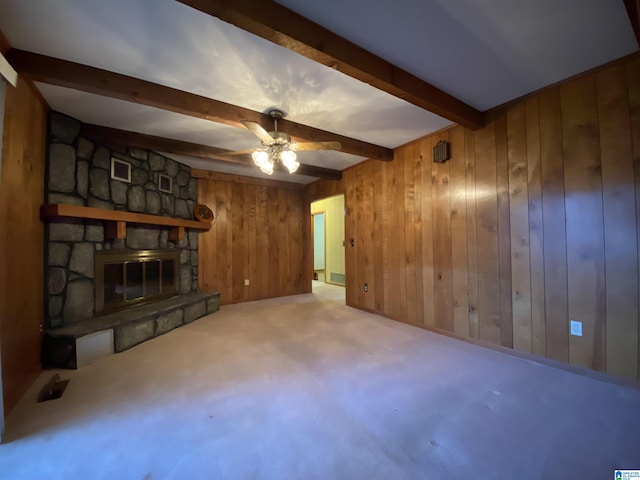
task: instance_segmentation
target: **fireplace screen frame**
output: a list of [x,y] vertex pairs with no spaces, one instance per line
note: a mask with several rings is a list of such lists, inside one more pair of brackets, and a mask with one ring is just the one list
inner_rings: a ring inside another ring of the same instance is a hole
[[[106,250],[95,252],[95,314],[98,315],[110,313],[124,309],[130,306],[143,304],[165,298],[171,297],[179,294],[180,269],[180,249],[167,249],[163,250]],[[106,265],[121,264],[123,271],[122,275],[123,281],[124,294],[126,298],[127,284],[127,264],[136,263],[142,263],[142,292],[147,290],[146,270],[148,262],[159,261],[158,285],[160,293],[152,295],[144,295],[140,297],[129,299],[125,298],[121,301],[105,303],[105,278],[104,271]],[[172,288],[167,289],[162,283],[162,266],[164,260],[172,260],[174,276]]]

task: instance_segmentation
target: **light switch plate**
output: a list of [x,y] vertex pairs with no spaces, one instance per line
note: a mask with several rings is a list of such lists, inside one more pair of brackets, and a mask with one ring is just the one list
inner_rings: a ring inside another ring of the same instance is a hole
[[244,286],[248,286],[250,285],[250,281],[249,279],[245,279],[244,282]]
[[576,336],[582,336],[582,322],[573,320],[572,320],[570,322],[570,329],[571,335]]

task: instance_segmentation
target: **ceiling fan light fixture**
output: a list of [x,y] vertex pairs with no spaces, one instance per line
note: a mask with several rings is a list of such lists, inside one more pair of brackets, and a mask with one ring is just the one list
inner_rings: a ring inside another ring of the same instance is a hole
[[270,161],[268,161],[264,163],[264,164],[260,166],[260,170],[264,173],[268,175],[272,175],[274,170],[274,163]]
[[257,150],[251,154],[253,160],[256,166],[261,167],[269,161],[269,155],[266,151],[262,150]]
[[288,169],[289,173],[293,173],[297,170],[300,165],[296,160],[297,157],[294,151],[288,150],[283,150],[280,154],[280,159],[284,166]]
[[272,175],[276,162],[280,162],[290,173],[296,172],[300,166],[295,151],[334,150],[340,150],[341,146],[339,142],[292,142],[289,134],[278,131],[278,120],[284,118],[285,114],[279,110],[271,110],[268,115],[274,121],[274,131],[266,131],[260,124],[253,121],[241,120],[241,122],[246,128],[260,139],[262,143],[262,148],[241,150],[226,153],[226,155],[243,155],[251,152],[252,161],[267,175]]

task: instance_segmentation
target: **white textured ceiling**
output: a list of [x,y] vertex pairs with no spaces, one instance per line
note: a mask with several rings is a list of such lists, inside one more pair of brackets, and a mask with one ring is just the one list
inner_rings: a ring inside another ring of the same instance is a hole
[[384,1],[358,0],[277,0],[277,2],[441,89],[480,110],[486,110],[576,74],[636,51],[638,47],[622,0],[406,0]]
[[[118,72],[263,112],[275,106],[286,111],[290,120],[392,148],[444,127],[451,122],[172,0],[1,0],[0,5],[0,29],[14,47]],[[281,0],[279,2],[481,110],[484,110],[638,49],[622,0],[400,0],[392,1],[350,0]],[[226,148],[246,148],[260,145],[257,139],[246,131],[148,107],[38,83],[43,94],[53,108],[87,122]],[[333,152],[305,153],[299,154],[302,162],[341,170],[362,160],[357,156]],[[261,176],[256,169],[181,158],[195,167]],[[283,175],[284,179],[306,183],[309,177]]]

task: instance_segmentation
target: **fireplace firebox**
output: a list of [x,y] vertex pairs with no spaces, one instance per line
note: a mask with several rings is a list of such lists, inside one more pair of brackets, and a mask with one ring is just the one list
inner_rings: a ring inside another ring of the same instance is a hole
[[127,307],[177,295],[179,291],[179,259],[180,251],[176,249],[167,250],[111,250],[95,252],[95,315],[113,312]]

